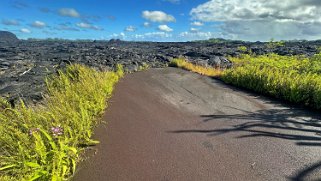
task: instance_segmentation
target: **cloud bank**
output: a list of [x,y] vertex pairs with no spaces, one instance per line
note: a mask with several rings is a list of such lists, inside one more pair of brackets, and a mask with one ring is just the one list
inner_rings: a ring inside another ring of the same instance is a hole
[[236,38],[250,40],[266,40],[271,38],[282,39],[293,39],[299,37],[303,39],[312,39],[321,38],[321,31],[316,31],[321,29],[321,0],[285,0],[281,1],[277,0],[212,0],[193,8],[190,12],[190,14],[194,20],[206,22],[221,22],[220,30],[227,35]]

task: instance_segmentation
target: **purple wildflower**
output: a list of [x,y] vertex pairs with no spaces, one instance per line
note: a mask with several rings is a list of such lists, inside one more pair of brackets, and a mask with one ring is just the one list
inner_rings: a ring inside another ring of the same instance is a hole
[[57,136],[59,136],[63,134],[63,128],[59,125],[60,126],[52,127],[51,129],[52,135],[56,137]]
[[31,128],[29,131],[29,135],[32,136],[33,134],[38,132],[39,130],[40,132],[40,128]]

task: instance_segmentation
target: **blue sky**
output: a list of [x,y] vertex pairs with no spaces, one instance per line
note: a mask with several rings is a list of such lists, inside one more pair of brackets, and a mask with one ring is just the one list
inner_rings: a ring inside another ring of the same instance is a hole
[[280,6],[278,0],[267,1],[263,0],[134,0],[118,0],[112,1],[104,0],[1,0],[0,13],[0,29],[14,32],[20,38],[55,38],[78,39],[106,39],[117,38],[126,40],[147,41],[183,41],[213,38],[223,38],[249,40],[254,41],[259,40],[264,41],[272,38],[277,39],[321,39],[321,21],[320,17],[321,5],[318,0],[284,0]]

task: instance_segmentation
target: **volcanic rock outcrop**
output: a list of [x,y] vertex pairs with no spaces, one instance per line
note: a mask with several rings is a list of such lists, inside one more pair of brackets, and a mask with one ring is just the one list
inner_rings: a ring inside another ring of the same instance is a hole
[[6,31],[0,31],[0,42],[16,42],[20,40],[16,37],[16,35],[10,32]]

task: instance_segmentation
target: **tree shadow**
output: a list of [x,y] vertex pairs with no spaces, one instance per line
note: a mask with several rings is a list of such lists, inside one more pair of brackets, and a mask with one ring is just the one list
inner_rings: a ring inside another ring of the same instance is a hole
[[[318,171],[320,171],[321,165],[321,161],[317,162],[304,169],[303,169],[298,172],[291,178],[288,178],[292,181],[300,181],[313,180],[311,179],[306,178],[312,173]],[[318,179],[312,179],[315,180],[320,180],[320,178]]]
[[[211,129],[201,129],[179,130],[171,131],[171,133],[186,133],[205,134],[209,136],[215,136],[233,133],[242,133],[234,138],[241,139],[259,137],[264,137],[289,140],[298,146],[315,147],[321,146],[321,118],[320,114],[314,111],[308,111],[301,108],[282,108],[276,109],[260,110],[255,112],[251,112],[244,110],[236,109],[242,112],[241,114],[219,115],[201,115],[203,122],[220,121],[233,121],[232,125],[225,128]],[[295,174],[291,179],[300,181],[305,179],[308,175],[317,170],[321,169],[321,161],[311,165],[308,167],[298,171]]]

